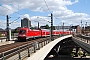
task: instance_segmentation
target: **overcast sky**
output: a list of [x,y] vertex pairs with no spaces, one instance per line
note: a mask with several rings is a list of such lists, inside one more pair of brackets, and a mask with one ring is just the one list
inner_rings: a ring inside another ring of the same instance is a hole
[[[85,22],[88,22],[87,25],[90,25],[90,21],[89,23],[90,17],[90,7],[89,9],[90,4],[90,0],[0,0],[0,24],[1,22],[0,27],[1,28],[5,29],[6,27],[6,15],[9,15],[10,18],[9,21],[11,24],[10,23],[10,28],[15,29],[13,28],[20,27],[21,25],[21,19],[25,17],[29,18],[31,21],[32,26],[37,26],[37,22],[34,21],[39,21],[40,23],[40,25],[44,25],[49,24],[50,26],[50,17],[47,16],[50,16],[51,13],[53,13],[53,21],[54,19],[53,24],[56,26],[57,25],[61,26],[64,21],[65,25],[69,25],[67,26],[74,25],[80,25],[81,20],[82,20],[83,26],[87,23]],[[12,22],[14,23],[11,23]]]

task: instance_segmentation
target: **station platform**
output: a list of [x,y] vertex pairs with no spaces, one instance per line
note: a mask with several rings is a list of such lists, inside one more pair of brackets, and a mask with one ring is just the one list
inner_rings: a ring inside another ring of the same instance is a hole
[[14,41],[7,41],[3,42],[0,42],[0,46],[8,44],[14,43]]
[[0,39],[0,46],[8,44],[15,43],[15,40],[11,39],[10,41],[6,41],[6,39],[5,39],[1,41]]

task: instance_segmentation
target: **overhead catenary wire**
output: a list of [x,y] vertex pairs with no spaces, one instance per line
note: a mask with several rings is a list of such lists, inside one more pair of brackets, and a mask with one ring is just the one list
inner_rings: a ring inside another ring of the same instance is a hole
[[[46,1],[44,0],[45,3],[47,7],[49,12],[51,13],[51,12]],[[50,23],[52,22],[46,20],[39,17],[39,19],[41,19]],[[22,15],[20,13],[16,12],[17,14]],[[35,15],[34,13],[33,15]],[[11,3],[12,3],[12,2],[11,1]],[[19,6],[18,5],[18,7],[19,7]]]
[[[19,17],[13,21],[8,24],[10,24],[19,19],[21,17]],[[12,10],[6,7],[2,6],[3,7],[11,11],[12,11]],[[23,15],[19,13],[20,12],[14,12],[20,15]],[[40,16],[39,18],[41,19]],[[34,13],[33,15],[35,15]],[[4,15],[3,14],[3,16],[4,16]],[[10,16],[10,18],[11,18],[11,17]],[[44,21],[45,21],[45,20],[44,19]]]
[[[49,12],[51,13],[51,12],[46,1],[44,0],[45,3],[47,7]],[[46,20],[39,17],[40,20],[41,18],[43,22],[43,20],[48,22],[51,23],[51,22]],[[3,7],[11,11],[13,10],[11,9],[10,9],[4,6],[1,7]],[[17,17],[17,19],[9,23],[10,24],[19,19]],[[16,11],[17,12],[13,12],[19,14],[19,15],[23,15],[21,14],[20,13]],[[11,1],[10,3],[12,3]],[[18,6],[19,8],[19,5]],[[19,9],[18,8],[18,10],[19,10]],[[20,17],[19,16],[19,18],[20,18]]]
[[51,13],[51,10],[50,10],[46,1],[47,0],[44,0],[44,1],[49,12]]
[[[37,17],[35,18],[43,19],[36,22],[42,21],[45,21],[51,23],[50,21],[45,20],[45,19],[35,15],[36,14],[31,14]],[[31,21],[33,21],[32,19]],[[44,15],[44,17],[45,17],[45,16]],[[35,19],[35,21],[36,21],[36,20]]]
[[39,22],[41,24],[47,24],[45,22],[37,21],[33,21],[35,22]]
[[18,17],[18,18],[8,24],[11,24],[18,20],[20,17]]
[[35,20],[31,19],[31,21],[35,21],[40,22],[43,21],[50,23],[52,23],[50,21],[45,19],[38,16],[36,16],[36,18],[40,19],[38,21],[36,20],[38,19]]
[[[8,24],[14,23],[14,21],[18,20],[20,17],[17,18],[13,21]],[[6,7],[2,6],[3,7],[11,11],[13,10]],[[18,12],[13,12],[18,14],[21,15],[23,15]],[[0,13],[1,16],[5,16],[6,15],[1,15]],[[10,18],[12,18],[11,16]]]
[[[39,22],[41,24],[46,24],[46,23],[42,21],[30,20],[34,22]],[[46,22],[47,22],[47,21],[46,20]]]
[[36,18],[38,18],[50,23],[51,23],[51,22],[39,17]]
[[[4,6],[1,7],[3,7],[11,11],[13,10],[11,9],[10,9]],[[23,15],[21,14],[20,13],[16,11],[17,12],[13,12],[19,14],[19,15]],[[2,16],[6,16],[1,14],[0,14]],[[11,1],[10,3],[12,3]],[[17,7],[19,8],[19,6]],[[19,10],[20,9],[18,9],[18,10]]]
[[[13,21],[8,24],[10,24],[19,19],[21,17],[19,17]],[[2,6],[3,7],[11,11],[13,10],[6,7]],[[18,12],[13,12],[18,14],[21,15],[23,15]],[[0,14],[2,16],[6,16],[1,14]],[[12,3],[12,2],[11,1],[11,3]],[[11,17],[10,16],[10,18],[11,18]]]

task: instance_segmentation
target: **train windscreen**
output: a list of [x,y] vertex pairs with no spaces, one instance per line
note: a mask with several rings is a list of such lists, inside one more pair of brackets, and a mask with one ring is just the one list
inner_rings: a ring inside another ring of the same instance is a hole
[[20,30],[19,34],[20,33],[21,34],[25,34],[26,32],[26,30]]

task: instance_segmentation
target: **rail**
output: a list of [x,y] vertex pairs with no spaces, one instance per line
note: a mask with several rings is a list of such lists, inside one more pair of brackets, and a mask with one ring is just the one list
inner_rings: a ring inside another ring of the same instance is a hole
[[77,38],[79,38],[79,40],[88,44],[90,44],[90,36],[80,35],[76,35]]
[[[0,37],[0,42],[4,41],[3,40],[7,41],[7,37]],[[17,36],[12,36],[11,39],[14,40],[15,40],[15,38],[19,37]]]
[[88,36],[81,35],[77,35],[73,37],[73,41],[78,44],[81,48],[88,52],[89,55],[90,53],[90,37]]
[[37,49],[39,49],[50,42],[50,40],[44,40],[46,41],[40,40],[42,41],[30,43],[17,47],[10,50],[8,50],[4,52],[0,53],[0,60],[21,60],[25,58],[26,57],[30,57],[30,54],[35,53]]

